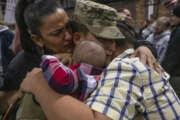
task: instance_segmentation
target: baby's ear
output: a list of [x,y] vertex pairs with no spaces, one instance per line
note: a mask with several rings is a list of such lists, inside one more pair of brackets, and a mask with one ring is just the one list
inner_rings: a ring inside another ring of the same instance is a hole
[[77,32],[76,31],[73,35],[73,42],[76,46],[80,40],[81,36],[81,33]]

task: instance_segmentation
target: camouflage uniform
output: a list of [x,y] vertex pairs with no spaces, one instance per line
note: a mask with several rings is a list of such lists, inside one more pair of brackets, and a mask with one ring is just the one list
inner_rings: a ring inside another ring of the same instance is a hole
[[76,18],[77,18],[87,27],[89,31],[97,37],[105,39],[110,39],[112,40],[121,39],[125,38],[123,34],[120,31],[117,26],[117,22],[118,18],[117,12],[115,9],[108,6],[104,5],[94,2],[86,0],[77,0],[74,14]]

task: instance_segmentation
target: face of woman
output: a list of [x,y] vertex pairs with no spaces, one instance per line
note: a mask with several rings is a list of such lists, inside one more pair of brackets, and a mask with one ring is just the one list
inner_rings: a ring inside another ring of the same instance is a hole
[[68,24],[69,23],[69,19],[67,15],[63,9],[57,9],[56,12],[48,16],[45,16],[42,21],[42,26],[40,28],[41,40],[40,40],[42,44],[41,48],[43,46],[51,50],[55,53],[71,53],[73,49],[72,35],[71,32],[70,28]]

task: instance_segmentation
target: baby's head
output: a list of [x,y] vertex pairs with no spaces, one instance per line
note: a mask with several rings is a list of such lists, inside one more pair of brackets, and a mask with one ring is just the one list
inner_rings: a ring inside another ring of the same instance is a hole
[[82,40],[84,41],[80,41],[76,46],[74,50],[73,55],[72,57],[73,61],[74,64],[85,63],[92,65],[96,67],[105,67],[106,55],[105,51],[101,44],[102,43],[96,42],[98,41]]

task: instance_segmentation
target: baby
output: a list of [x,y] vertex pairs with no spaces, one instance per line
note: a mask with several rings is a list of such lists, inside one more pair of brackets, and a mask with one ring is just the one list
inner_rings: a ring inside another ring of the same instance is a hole
[[41,68],[43,69],[43,73],[45,77],[51,88],[52,88],[57,92],[64,94],[70,94],[80,100],[85,100],[92,91],[96,88],[100,75],[102,72],[105,65],[106,56],[105,51],[101,45],[101,44],[95,41],[89,41],[83,40],[85,41],[80,41],[80,42],[75,48],[72,57],[73,64],[68,67],[67,67],[60,62],[56,57],[48,55],[44,55],[42,58]]

